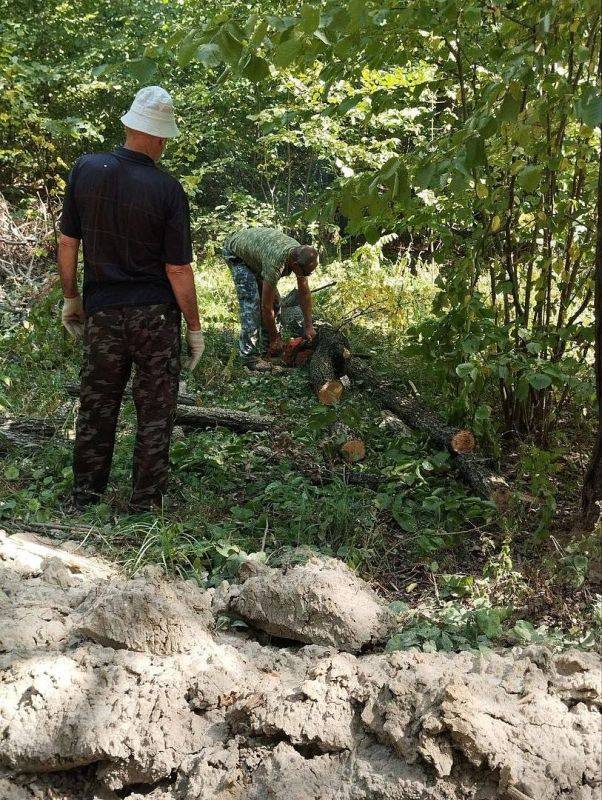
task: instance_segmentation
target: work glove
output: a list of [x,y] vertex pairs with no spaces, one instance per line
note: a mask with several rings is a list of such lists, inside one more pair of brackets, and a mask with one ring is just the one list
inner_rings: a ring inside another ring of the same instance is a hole
[[71,336],[75,338],[83,337],[85,316],[81,296],[77,295],[76,297],[70,298],[64,298],[64,302],[61,317],[62,323]]
[[186,339],[187,339],[189,354],[189,358],[185,365],[188,370],[193,371],[197,365],[204,351],[205,347],[203,334],[201,330],[195,331],[188,330]]

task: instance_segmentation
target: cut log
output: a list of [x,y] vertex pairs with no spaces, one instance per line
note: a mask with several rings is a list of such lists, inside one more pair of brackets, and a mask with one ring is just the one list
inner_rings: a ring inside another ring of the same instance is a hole
[[309,363],[309,377],[310,383],[320,402],[325,405],[335,405],[341,398],[344,391],[344,386],[340,378],[346,374],[346,364],[349,359],[347,355],[350,351],[347,339],[330,326],[325,325],[318,328],[313,354]]
[[316,393],[318,399],[321,404],[329,406],[334,405],[340,401],[344,391],[343,383],[338,378],[333,378],[326,381],[318,388]]
[[363,460],[366,455],[366,447],[361,437],[346,424],[338,420],[330,426],[328,438],[324,441],[326,446],[336,451],[343,459],[346,463],[354,463]]
[[[232,409],[216,407],[203,407],[187,405],[183,405],[178,402],[175,415],[175,424],[195,428],[204,429],[216,427],[224,427],[239,433],[269,430],[276,422],[275,417],[268,415],[261,415]],[[67,385],[67,393],[73,396],[79,396],[79,387],[72,385]],[[123,396],[131,397],[131,390],[127,389]]]
[[366,450],[364,442],[358,438],[352,438],[344,442],[340,447],[340,451],[344,460],[348,463],[354,463],[363,460],[366,455]]
[[[459,431],[445,423],[416,397],[409,393],[405,394],[398,390],[392,388],[379,378],[372,368],[359,359],[353,357],[347,361],[348,373],[353,380],[362,382],[376,393],[384,407],[390,410],[412,429],[426,433],[437,447],[448,450],[454,458],[454,465],[465,482],[478,496],[495,501],[500,508],[504,508],[508,502],[511,490],[503,478],[494,474],[471,452],[460,452],[454,449],[452,442]],[[464,436],[459,441],[469,438]]]

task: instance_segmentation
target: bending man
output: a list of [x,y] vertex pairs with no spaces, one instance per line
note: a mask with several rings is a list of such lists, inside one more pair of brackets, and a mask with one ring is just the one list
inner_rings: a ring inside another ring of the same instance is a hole
[[283,344],[278,327],[279,297],[277,286],[279,279],[292,273],[296,274],[300,303],[304,318],[304,331],[307,339],[315,336],[312,319],[312,305],[308,277],[318,266],[318,253],[314,247],[301,245],[298,241],[276,229],[263,227],[241,229],[228,237],[224,243],[223,254],[231,270],[240,305],[241,331],[239,342],[239,353],[244,363],[255,368],[264,369],[270,366],[260,358],[267,351],[269,356],[281,355]]
[[[132,511],[144,511],[160,505],[167,486],[169,448],[177,397],[180,367],[180,314],[184,315],[188,327],[189,369],[196,367],[204,348],[191,263],[192,255],[188,202],[179,181],[157,167],[167,139],[178,134],[171,97],[159,86],[140,89],[129,111],[121,118],[126,130],[125,144],[113,151],[79,157],[69,175],[62,216],[58,260],[64,299],[62,322],[72,335],[84,335],[84,355],[74,456],[74,502],[78,510],[99,500],[106,488],[112,459],[117,421],[124,388],[135,365],[132,389],[137,415],[137,429],[133,465]],[[83,244],[83,302],[77,288],[77,265],[80,240]]]

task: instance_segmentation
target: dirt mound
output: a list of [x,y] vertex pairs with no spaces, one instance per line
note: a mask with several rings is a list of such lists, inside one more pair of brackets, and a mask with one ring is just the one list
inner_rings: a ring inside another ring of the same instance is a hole
[[[138,800],[450,800],[510,797],[537,800],[594,800],[600,793],[600,660],[577,651],[555,656],[541,647],[495,653],[433,653],[353,654],[384,636],[390,621],[381,600],[348,569],[329,559],[277,571],[248,565],[239,585],[203,592],[191,583],[164,581],[152,570],[129,581],[99,562],[33,538],[0,536],[0,613],[2,624],[0,666],[0,796],[4,800],[115,800],[126,797]],[[215,630],[213,614],[224,609],[277,636],[309,642],[304,646],[275,647],[257,643],[250,632],[234,634]]]
[[282,570],[256,566],[252,573],[232,593],[229,610],[254,626],[275,636],[301,642],[328,645],[351,652],[358,652],[365,646],[386,638],[393,621],[392,616],[378,595],[343,563],[335,559],[325,558],[312,558],[307,563]]

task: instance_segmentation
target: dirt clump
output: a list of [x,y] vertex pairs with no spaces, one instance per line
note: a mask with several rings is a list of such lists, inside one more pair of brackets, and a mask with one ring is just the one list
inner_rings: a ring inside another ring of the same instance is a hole
[[251,625],[277,637],[303,642],[327,645],[349,652],[358,652],[368,645],[381,641],[387,637],[393,623],[393,618],[386,605],[371,588],[339,560],[328,558],[310,558],[306,563],[280,569],[257,567],[232,594],[229,607],[231,612],[239,616]]
[[[346,569],[329,559],[286,570],[247,565],[238,585],[205,591],[188,582],[165,580],[157,570],[147,570],[130,580],[99,565],[87,567],[83,553],[76,569],[69,568],[68,557],[53,556],[51,546],[37,540],[29,557],[24,542],[0,536],[0,616],[28,622],[23,633],[1,631],[4,653],[0,654],[0,797],[10,800],[199,800],[421,800],[491,800],[509,795],[537,800],[595,800],[601,791],[600,658],[573,650],[558,655],[538,646],[499,652],[429,653],[418,651],[358,654],[361,648],[380,640],[388,620],[384,603]],[[213,621],[224,607],[261,627],[304,644],[262,644],[248,631],[222,631]],[[350,597],[353,590],[363,594],[355,612]]]

